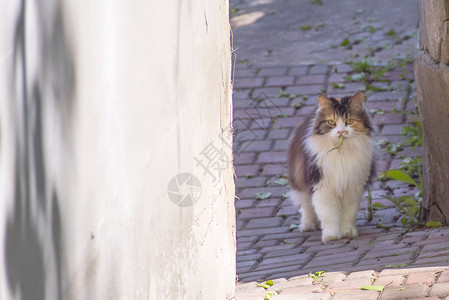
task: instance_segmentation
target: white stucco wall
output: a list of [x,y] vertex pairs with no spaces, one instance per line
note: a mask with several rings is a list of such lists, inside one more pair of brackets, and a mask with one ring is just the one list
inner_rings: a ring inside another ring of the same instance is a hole
[[[231,120],[230,59],[228,1],[68,1],[27,2],[24,15],[25,30],[20,27],[21,4],[3,1],[7,9],[1,10],[0,17],[5,25],[0,30],[0,198],[0,258],[0,299],[28,299],[32,291],[49,299],[199,299],[230,299],[234,292],[235,266],[235,226],[231,139],[228,133]],[[201,182],[201,195],[194,205],[181,207],[170,201],[167,190],[170,180],[179,173],[191,173]],[[20,51],[20,32],[25,32],[24,57]],[[205,170],[198,161],[205,164],[213,153],[214,160]],[[34,256],[22,249],[29,246]],[[40,279],[29,283],[35,277]]]

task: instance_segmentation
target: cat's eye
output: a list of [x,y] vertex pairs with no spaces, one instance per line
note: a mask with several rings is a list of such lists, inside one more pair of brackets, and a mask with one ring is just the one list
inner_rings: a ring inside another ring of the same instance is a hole
[[354,119],[347,119],[346,124],[347,125],[352,125],[354,123]]
[[331,119],[327,121],[328,125],[334,127],[336,126],[336,121]]

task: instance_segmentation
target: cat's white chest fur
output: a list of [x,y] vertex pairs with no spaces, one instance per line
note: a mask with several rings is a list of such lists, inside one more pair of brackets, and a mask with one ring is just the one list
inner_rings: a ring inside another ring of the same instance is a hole
[[371,166],[373,151],[373,141],[369,136],[363,135],[353,136],[349,138],[345,138],[343,145],[340,149],[335,149],[329,152],[329,150],[335,147],[335,142],[324,136],[313,135],[306,141],[306,146],[310,153],[316,156],[316,162],[322,173],[320,181],[315,188],[325,187],[333,190],[336,196],[340,198],[346,193],[353,188],[359,188],[364,186],[369,176]]

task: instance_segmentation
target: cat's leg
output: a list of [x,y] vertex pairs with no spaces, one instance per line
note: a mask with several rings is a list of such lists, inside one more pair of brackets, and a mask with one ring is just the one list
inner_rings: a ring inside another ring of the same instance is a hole
[[290,194],[295,202],[300,205],[299,211],[301,214],[301,223],[299,227],[300,231],[304,232],[307,231],[314,231],[319,229],[319,222],[313,206],[311,200],[311,194],[294,190],[291,190]]
[[334,191],[328,188],[321,186],[315,190],[312,197],[312,201],[319,219],[321,223],[322,231],[322,240],[324,244],[330,241],[337,240],[342,238],[342,234],[340,228],[340,210],[339,203],[335,195]]
[[363,194],[363,189],[351,187],[347,189],[347,190],[344,198],[342,202],[341,217],[341,221],[340,225],[342,234],[343,237],[354,238],[358,236],[358,233],[356,225],[356,219],[360,204]]

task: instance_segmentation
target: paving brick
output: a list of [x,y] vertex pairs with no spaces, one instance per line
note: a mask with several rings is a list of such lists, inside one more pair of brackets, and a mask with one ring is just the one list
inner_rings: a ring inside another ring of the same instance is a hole
[[235,207],[238,208],[248,208],[253,207],[254,204],[256,200],[252,199],[247,199],[243,200],[239,199],[236,199],[235,203]]
[[379,266],[394,265],[405,264],[409,264],[413,256],[413,254],[404,254],[402,255],[390,257],[386,257],[374,259],[364,259],[357,264],[359,266]]
[[405,126],[401,124],[390,124],[392,125],[387,125],[383,126],[382,131],[382,135],[396,135],[401,134],[403,127]]
[[364,107],[369,111],[372,109],[378,109],[382,110],[386,112],[390,112],[394,110],[392,109],[402,110],[403,106],[403,104],[399,104],[398,102],[394,101],[380,101],[376,102],[368,102],[364,104]]
[[324,64],[319,64],[312,66],[309,71],[309,74],[326,74],[328,72],[329,66]]
[[[288,250],[296,247],[296,245],[292,244],[286,244],[282,243],[282,244],[274,246],[270,246],[262,248],[259,252],[262,253],[268,253],[274,251],[279,251]],[[288,229],[286,226],[285,228],[288,230]]]
[[286,74],[287,70],[287,68],[285,67],[277,67],[273,68],[264,68],[259,71],[257,75],[260,76],[281,76]]
[[322,75],[312,75],[302,76],[296,81],[296,85],[320,85],[322,86],[324,84],[326,76],[324,74]]
[[265,207],[261,208],[252,208],[244,209],[240,210],[242,211],[240,215],[239,214],[239,219],[252,219],[258,217],[270,217],[273,215],[275,208],[273,207]]
[[271,258],[280,256],[284,256],[301,254],[302,252],[302,250],[298,248],[292,248],[294,249],[289,249],[279,250],[268,252],[266,253],[265,258]]
[[272,217],[270,218],[259,218],[251,219],[248,223],[246,227],[248,229],[264,228],[271,227],[276,227],[281,225],[283,221],[283,218],[279,217]]
[[259,152],[268,151],[270,150],[273,143],[271,140],[264,140],[262,141],[253,141],[242,151],[245,152]]
[[374,116],[373,121],[376,125],[387,124],[402,124],[404,117],[402,114],[386,113],[387,114],[379,115],[378,114]]
[[269,192],[271,193],[271,197],[280,197],[289,190],[288,189],[288,188],[284,186],[278,186],[276,187],[270,187],[250,188],[246,188],[241,191],[238,196],[242,199],[247,198],[255,198],[257,193],[265,193]]
[[283,151],[279,151],[277,152],[265,152],[260,154],[257,161],[259,163],[275,163],[273,162],[285,163],[286,161],[286,153]]
[[378,298],[379,292],[375,291],[365,290],[351,290],[349,291],[341,291],[336,292],[332,299],[335,300],[345,300],[349,299],[366,300],[375,300]]
[[[296,115],[299,116],[309,116],[315,114],[316,110],[316,106],[305,106],[298,110],[297,109]],[[302,122],[304,119],[301,120],[301,121]]]
[[259,279],[264,280],[265,278],[269,278],[269,275],[275,273],[293,271],[299,269],[299,267],[297,266],[291,266],[278,268],[275,266],[271,266],[273,267],[263,270],[255,271],[242,274],[239,274],[239,278],[242,282],[249,281],[257,280]]
[[[297,297],[302,294],[318,294],[318,292],[320,296],[324,296],[327,295],[323,293],[322,294],[323,290],[320,285],[314,285],[310,286],[306,286],[300,287],[288,288],[280,292],[280,295],[294,295]],[[330,299],[330,298],[331,297],[327,298]],[[300,298],[295,298],[298,299]]]
[[408,255],[408,257],[413,257],[415,253],[419,251],[419,247],[406,247],[408,248],[396,249],[389,250],[383,251],[369,251],[364,258],[365,259],[374,259],[386,257],[391,257],[394,261],[394,257],[396,257],[404,255]]
[[384,91],[375,93],[368,96],[367,101],[386,101],[397,100],[405,98],[405,93],[402,93],[395,90],[396,91]]
[[344,78],[346,75],[347,74],[337,73],[333,73],[335,74],[331,74],[328,81],[330,82],[328,83],[343,83],[347,80]]
[[240,177],[235,180],[235,184],[237,188],[241,188],[252,187],[262,186],[265,184],[266,180],[264,177],[256,177],[252,178]]
[[311,255],[312,254],[307,253],[303,253],[303,254],[292,255],[286,256],[282,256],[269,258],[262,260],[259,266],[272,265],[276,265],[280,263],[286,262],[290,262],[293,264],[297,263],[298,261],[302,261],[310,259]]
[[283,139],[285,140],[278,140],[274,141],[275,143],[273,149],[275,151],[287,151],[289,144],[289,140],[287,139]]
[[258,240],[259,238],[256,236],[250,236],[246,237],[241,237],[236,240],[239,242],[254,242]]
[[449,263],[449,256],[441,256],[437,257],[427,258],[421,259],[418,257],[415,262],[416,265],[424,265],[439,264],[448,265]]
[[256,175],[258,172],[260,167],[257,165],[236,165],[235,167],[235,171],[237,176]]
[[415,246],[423,246],[431,244],[448,243],[449,243],[449,237],[447,236],[439,236],[441,237],[429,238],[427,239],[416,243]]
[[444,282],[446,283],[437,283],[433,285],[430,292],[430,296],[443,297],[449,296],[449,282]]
[[309,67],[308,65],[303,65],[305,66],[297,66],[290,68],[290,70],[288,72],[289,75],[306,75],[308,71]]
[[332,84],[328,85],[328,90],[326,91],[330,94],[334,93],[341,94],[348,96],[358,91],[362,91],[365,89],[365,85],[362,83],[345,83],[341,85],[334,85]]
[[[287,139],[290,135],[290,129],[273,129],[275,130],[271,130],[268,135],[268,139]],[[284,152],[283,152],[284,154],[286,153]]]
[[281,89],[280,87],[267,87],[263,88],[260,88],[254,89],[252,93],[251,94],[253,99],[267,99],[273,102],[274,105],[274,100],[273,99],[278,97]]
[[268,77],[265,85],[268,87],[277,86],[283,86],[281,87],[293,85],[294,81],[294,76],[271,76],[273,77]]
[[422,248],[421,253],[425,253],[429,252],[438,251],[448,250],[449,248],[449,243],[443,243],[439,244],[435,244],[423,245],[423,250]]
[[274,123],[273,126],[275,128],[286,128],[284,127],[291,128],[295,128],[297,125],[305,119],[302,117],[289,117],[287,118],[277,118]]
[[293,86],[287,87],[286,91],[285,92],[289,94],[309,95],[314,94],[316,95],[322,93],[323,84],[319,84],[321,85],[309,85],[297,86]]
[[251,270],[251,266],[252,267],[258,262],[255,260],[246,260],[248,261],[243,261],[238,263],[237,266],[237,268],[244,268],[249,267]]
[[434,267],[436,266],[429,267],[423,266],[425,267],[402,268],[390,269],[386,269],[382,270],[379,274],[379,276],[387,276],[402,275],[406,276],[413,273],[428,272],[440,272],[445,270],[449,270],[449,267],[442,267],[444,266]]
[[251,236],[255,236],[268,234],[272,234],[285,233],[289,231],[288,228],[289,227],[276,227],[274,228],[255,229],[249,230],[245,230],[239,231],[236,233],[237,237]]
[[304,294],[299,295],[293,294],[292,295],[284,294],[278,295],[271,298],[273,300],[327,300],[331,299],[332,295],[328,294],[306,293]]
[[[234,89],[232,96],[234,100],[239,99],[247,99],[249,98],[250,90],[251,89]],[[234,101],[234,103],[236,102],[240,102],[238,101]],[[249,101],[251,100],[247,100]]]
[[242,242],[244,243],[239,243],[237,246],[237,250],[240,251],[249,250],[252,246],[255,243],[251,242]]
[[259,77],[255,78],[239,78],[235,80],[234,84],[234,88],[239,89],[243,88],[247,88],[262,87],[264,82],[264,79]]
[[390,300],[403,299],[413,298],[420,297],[425,297],[429,289],[428,285],[422,285],[413,285],[399,288],[397,287],[386,287],[382,293],[380,299]]
[[281,200],[280,198],[269,198],[271,199],[261,200],[257,201],[257,203],[256,207],[278,207]]
[[234,159],[235,164],[250,164],[254,162],[256,155],[256,153],[240,153],[239,156],[235,156]]
[[423,284],[432,285],[434,281],[435,277],[435,272],[424,272],[420,273],[413,273],[408,276],[406,283],[406,285]]
[[360,279],[348,280],[331,283],[326,289],[326,291],[332,291],[355,290],[360,290],[360,286],[361,287],[372,284],[370,278],[362,278]]
[[282,175],[286,173],[286,168],[284,165],[278,164],[268,164],[263,167],[262,175],[268,176],[272,175],[273,176],[278,175]]
[[381,285],[395,287],[400,286],[404,283],[405,279],[405,277],[401,275],[395,275],[393,276],[384,276],[376,277],[378,278],[374,281],[373,285]]
[[308,268],[312,268],[312,269],[317,267],[326,266],[340,265],[344,263],[345,263],[350,267],[357,261],[358,257],[358,255],[354,256],[348,255],[346,256],[339,256],[330,258],[328,257],[316,257],[305,266]]
[[[365,270],[367,271],[354,272],[348,275],[349,276],[345,279],[348,280],[360,279],[367,278],[371,278],[369,279],[376,277],[376,272],[373,270]],[[351,253],[348,253],[348,255],[351,255]]]
[[438,283],[440,283],[449,282],[449,271],[443,271],[440,275],[438,279]]
[[291,216],[292,215],[298,215],[298,207],[296,206],[287,206],[280,208],[278,212],[277,211],[277,215]]
[[254,248],[260,248],[270,246],[274,246],[279,244],[281,242],[277,240],[259,240],[254,246]]

